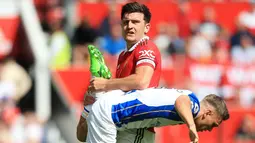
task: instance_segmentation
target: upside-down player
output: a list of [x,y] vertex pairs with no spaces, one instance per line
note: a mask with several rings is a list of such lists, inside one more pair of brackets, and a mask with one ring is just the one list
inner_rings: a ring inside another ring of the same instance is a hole
[[110,91],[105,93],[94,103],[87,119],[88,125],[88,130],[87,143],[116,143],[117,130],[118,131],[141,128],[158,127],[170,125],[186,124],[189,129],[189,135],[192,143],[199,143],[199,138],[197,132],[202,131],[211,131],[214,127],[218,127],[221,123],[229,118],[229,115],[227,107],[223,99],[216,95],[212,94],[208,95],[200,102],[194,93],[188,90],[170,89],[146,89],[144,90],[133,90],[126,93],[119,90]]

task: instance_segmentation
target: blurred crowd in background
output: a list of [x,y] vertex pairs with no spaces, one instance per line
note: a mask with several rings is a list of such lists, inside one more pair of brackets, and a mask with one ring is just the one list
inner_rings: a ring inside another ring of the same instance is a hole
[[[255,3],[250,0],[190,0],[196,2],[250,2],[250,9],[239,13],[236,17],[236,30],[232,33],[216,22],[217,15],[212,7],[206,7],[200,20],[194,20],[190,15],[191,10],[189,3],[183,0],[157,0],[157,2],[166,1],[170,1],[178,4],[178,9],[180,13],[176,21],[163,22],[157,25],[157,35],[151,38],[160,49],[163,63],[163,68],[174,72],[175,74],[171,81],[161,81],[161,86],[169,86],[177,88],[184,88],[191,89],[201,98],[208,93],[216,93],[226,99],[230,107],[235,107],[240,106],[246,108],[250,108],[255,105]],[[56,69],[63,69],[71,66],[78,67],[89,67],[89,58],[87,48],[88,43],[97,45],[104,54],[106,62],[111,69],[114,69],[116,65],[118,54],[126,48],[125,42],[121,35],[120,18],[116,8],[116,3],[125,3],[130,0],[117,0],[115,4],[110,0],[80,0],[75,2],[82,2],[95,3],[104,2],[108,4],[109,12],[102,22],[100,26],[96,28],[91,26],[87,16],[80,20],[70,32],[70,25],[67,24],[67,17],[68,11],[65,9],[67,1],[57,0],[34,0],[42,27],[48,40],[51,56],[51,68]],[[44,122],[37,119],[33,110],[26,110],[22,111],[19,107],[20,100],[26,98],[33,91],[33,77],[30,70],[20,65],[11,56],[6,56],[11,50],[12,45],[2,36],[0,31],[0,119],[0,142],[8,142],[11,138],[13,142],[22,143],[31,143],[48,142],[44,139],[45,131]],[[255,139],[255,116],[248,115],[243,119],[243,123],[238,131],[237,138],[246,139],[244,138]],[[153,0],[142,0],[139,2],[156,2]]]
[[[177,20],[158,23],[157,28],[157,34],[151,38],[158,47],[160,49],[163,63],[163,69],[171,69],[175,71],[179,71],[180,75],[176,74],[177,78],[173,80],[171,86],[176,87],[187,88],[192,90],[197,93],[200,98],[206,93],[210,92],[217,93],[230,102],[245,107],[249,107],[254,105],[255,97],[255,43],[255,3],[250,2],[250,9],[246,11],[242,11],[236,16],[235,31],[231,32],[221,25],[216,22],[217,15],[212,7],[205,7],[202,16],[200,20],[192,19],[190,4],[186,1],[179,1],[178,5],[179,13]],[[71,35],[65,31],[65,11],[60,2],[57,7],[51,6],[47,9],[46,14],[42,21],[45,31],[49,38],[52,61],[51,63],[54,68],[61,68],[70,66],[89,66],[89,59],[87,49],[88,44],[96,44],[104,54],[106,60],[109,67],[115,68],[118,55],[121,51],[125,50],[125,42],[121,34],[121,22],[116,4],[112,2],[108,4],[109,12],[108,14],[97,28],[91,26],[89,20],[86,16],[78,22]],[[162,81],[162,86],[168,86],[166,81]]]

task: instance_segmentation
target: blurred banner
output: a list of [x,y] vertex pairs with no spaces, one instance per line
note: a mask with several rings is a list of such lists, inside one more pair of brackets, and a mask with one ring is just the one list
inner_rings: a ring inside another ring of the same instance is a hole
[[[249,3],[244,3],[240,2],[234,3],[207,3],[191,2],[189,8],[190,6],[190,11],[188,14],[189,20],[198,21],[202,19],[204,9],[209,7],[213,8],[218,16],[216,19],[216,22],[226,28],[232,33],[235,29],[236,17],[241,11],[248,10],[250,7]],[[146,4],[150,9],[152,14],[151,27],[149,34],[149,36],[154,37],[157,33],[157,24],[164,22],[168,22],[173,23],[178,22],[178,18],[181,14],[181,9],[176,3],[168,2],[158,2],[150,3]],[[95,27],[98,27],[108,13],[108,7],[106,3],[90,4],[81,2],[77,4],[77,8],[78,22],[85,17],[89,20],[90,24]],[[117,9],[116,12],[120,19],[121,5],[117,5]]]
[[1,8],[0,11],[0,57],[8,55],[12,51],[13,43],[17,35],[17,32],[19,24],[20,24],[17,3],[15,3],[11,0],[9,1],[0,1]]

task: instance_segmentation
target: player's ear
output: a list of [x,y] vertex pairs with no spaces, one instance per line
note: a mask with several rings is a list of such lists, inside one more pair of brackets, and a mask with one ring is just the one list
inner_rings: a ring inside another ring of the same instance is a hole
[[203,121],[206,117],[206,113],[205,113],[203,114],[202,114],[201,118]]
[[144,32],[146,34],[149,32],[151,24],[150,26],[150,23],[145,23],[145,27]]
[[209,109],[207,110],[206,111],[206,115],[213,115],[213,111]]

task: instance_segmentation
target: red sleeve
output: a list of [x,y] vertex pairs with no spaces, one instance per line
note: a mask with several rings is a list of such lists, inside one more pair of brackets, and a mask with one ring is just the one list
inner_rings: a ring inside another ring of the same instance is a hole
[[125,52],[126,51],[122,51],[119,55],[118,58],[117,65],[120,64],[120,60],[121,58]]
[[134,52],[135,52],[135,55],[136,67],[145,66],[149,66],[153,68],[154,70],[155,68],[158,63],[159,58],[161,58],[158,48],[152,43],[150,42],[146,45],[140,46],[136,48]]

